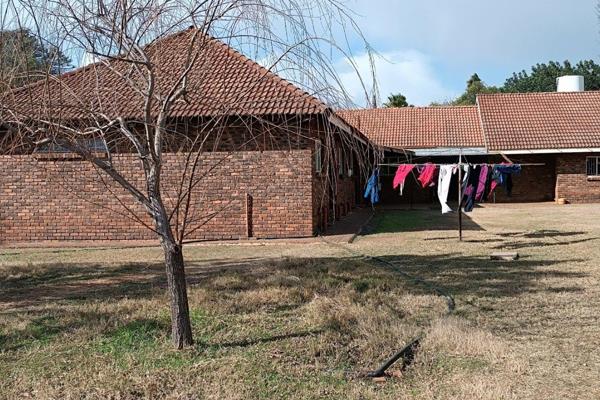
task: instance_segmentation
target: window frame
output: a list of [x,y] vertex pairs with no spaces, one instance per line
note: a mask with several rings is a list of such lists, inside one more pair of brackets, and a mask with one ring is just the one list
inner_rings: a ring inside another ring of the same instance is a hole
[[353,177],[354,175],[354,153],[351,149],[347,162],[347,176],[349,177]]
[[314,159],[315,171],[317,175],[321,175],[322,174],[323,166],[323,147],[322,142],[320,139],[316,139],[315,142],[315,152]]
[[338,167],[338,174],[341,179],[345,176],[345,171],[346,165],[345,167],[344,152],[343,147],[340,143],[337,147]]
[[[80,155],[69,150],[55,143],[51,142],[40,146],[36,146],[33,152],[33,156],[40,161],[55,161],[59,160],[66,161],[78,161],[83,159]],[[109,150],[105,141],[103,138],[95,137],[93,138],[86,138],[81,141],[81,145],[87,148],[94,157],[104,159],[108,158]]]
[[[600,178],[600,156],[587,156],[586,159],[586,174],[588,178]],[[593,166],[594,172],[589,166]]]

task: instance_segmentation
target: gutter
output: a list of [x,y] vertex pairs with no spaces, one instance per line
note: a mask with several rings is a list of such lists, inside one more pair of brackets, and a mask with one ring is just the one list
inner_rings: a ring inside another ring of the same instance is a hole
[[540,149],[518,150],[514,150],[498,151],[497,154],[511,154],[515,155],[532,154],[553,154],[576,153],[600,153],[600,148],[566,148],[564,149]]

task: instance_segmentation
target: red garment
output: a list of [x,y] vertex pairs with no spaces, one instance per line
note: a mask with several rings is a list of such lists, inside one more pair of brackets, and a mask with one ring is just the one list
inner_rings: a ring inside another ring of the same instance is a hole
[[437,169],[436,165],[431,163],[427,163],[420,172],[418,179],[421,183],[422,187],[425,188],[429,186],[434,186],[435,184],[436,173]]
[[491,182],[490,191],[488,195],[488,197],[489,199],[492,195],[495,189],[498,185],[498,182],[495,180],[494,180]]
[[414,164],[401,164],[403,165],[399,165],[394,178],[393,183],[393,188],[396,189],[399,185],[403,185],[407,176],[412,170],[414,168]]

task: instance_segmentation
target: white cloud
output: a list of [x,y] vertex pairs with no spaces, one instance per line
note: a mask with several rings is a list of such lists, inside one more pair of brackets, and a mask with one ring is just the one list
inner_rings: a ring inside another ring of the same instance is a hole
[[[381,99],[385,100],[390,94],[399,92],[406,96],[409,103],[416,105],[426,105],[435,100],[444,100],[457,96],[451,90],[444,86],[436,75],[431,59],[421,52],[414,50],[384,52],[374,58],[377,82]],[[365,91],[355,70],[350,66],[350,62],[346,58],[339,68],[341,80],[346,90],[358,105],[366,105]],[[364,81],[368,92],[372,87],[372,80],[370,76],[370,63],[368,54],[361,54],[353,59],[360,75]]]
[[444,82],[455,90],[464,89],[464,83],[472,73],[477,72],[488,84],[501,84],[513,72],[526,69],[538,62],[589,59],[597,59],[600,52],[600,37],[598,30],[597,0],[503,0],[499,1],[481,0],[428,0],[424,1],[404,0],[349,0],[347,4],[357,13],[357,22],[372,45],[380,51],[408,48],[416,49],[435,58],[438,75],[444,78]]

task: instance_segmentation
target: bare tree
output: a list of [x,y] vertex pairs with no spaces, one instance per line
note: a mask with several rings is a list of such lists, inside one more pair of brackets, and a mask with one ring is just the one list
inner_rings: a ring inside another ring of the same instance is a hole
[[[2,25],[16,29],[26,28],[37,34],[41,42],[50,44],[75,59],[84,55],[94,62],[84,68],[85,74],[52,75],[48,70],[26,70],[27,75],[39,80],[8,93],[0,99],[0,123],[5,131],[1,138],[2,153],[30,154],[44,148],[67,152],[89,162],[98,172],[98,180],[106,183],[106,196],[115,195],[115,185],[130,194],[147,214],[142,217],[127,203],[120,200],[122,210],[113,210],[144,225],[157,235],[164,253],[172,322],[172,339],[177,349],[193,344],[182,247],[186,239],[221,210],[201,213],[196,196],[202,180],[236,151],[260,141],[264,143],[269,135],[287,135],[288,141],[315,140],[305,129],[299,129],[298,116],[282,115],[276,118],[264,118],[250,100],[254,89],[276,72],[333,105],[346,105],[349,100],[333,67],[332,53],[345,54],[332,38],[336,29],[343,38],[351,31],[360,34],[348,11],[335,0],[104,0],[11,0],[2,11]],[[220,49],[223,42],[268,66],[255,81],[234,95],[226,91],[220,98],[206,82],[214,69],[223,67],[211,62],[210,52]],[[332,141],[337,140],[352,151],[361,169],[368,168],[368,146],[355,136],[345,134],[327,124],[323,129],[330,169],[337,156]],[[223,156],[207,167],[203,165],[203,154],[221,147],[233,123],[250,134],[232,141]],[[184,166],[176,184],[165,194],[165,156],[168,152],[180,154]],[[118,153],[133,154],[137,159],[144,182],[137,182],[113,160]],[[198,107],[201,119],[184,118],[188,107]],[[178,59],[166,61],[161,55],[174,50],[168,46],[177,46]],[[326,175],[325,184],[334,186],[337,178],[335,173]]]

